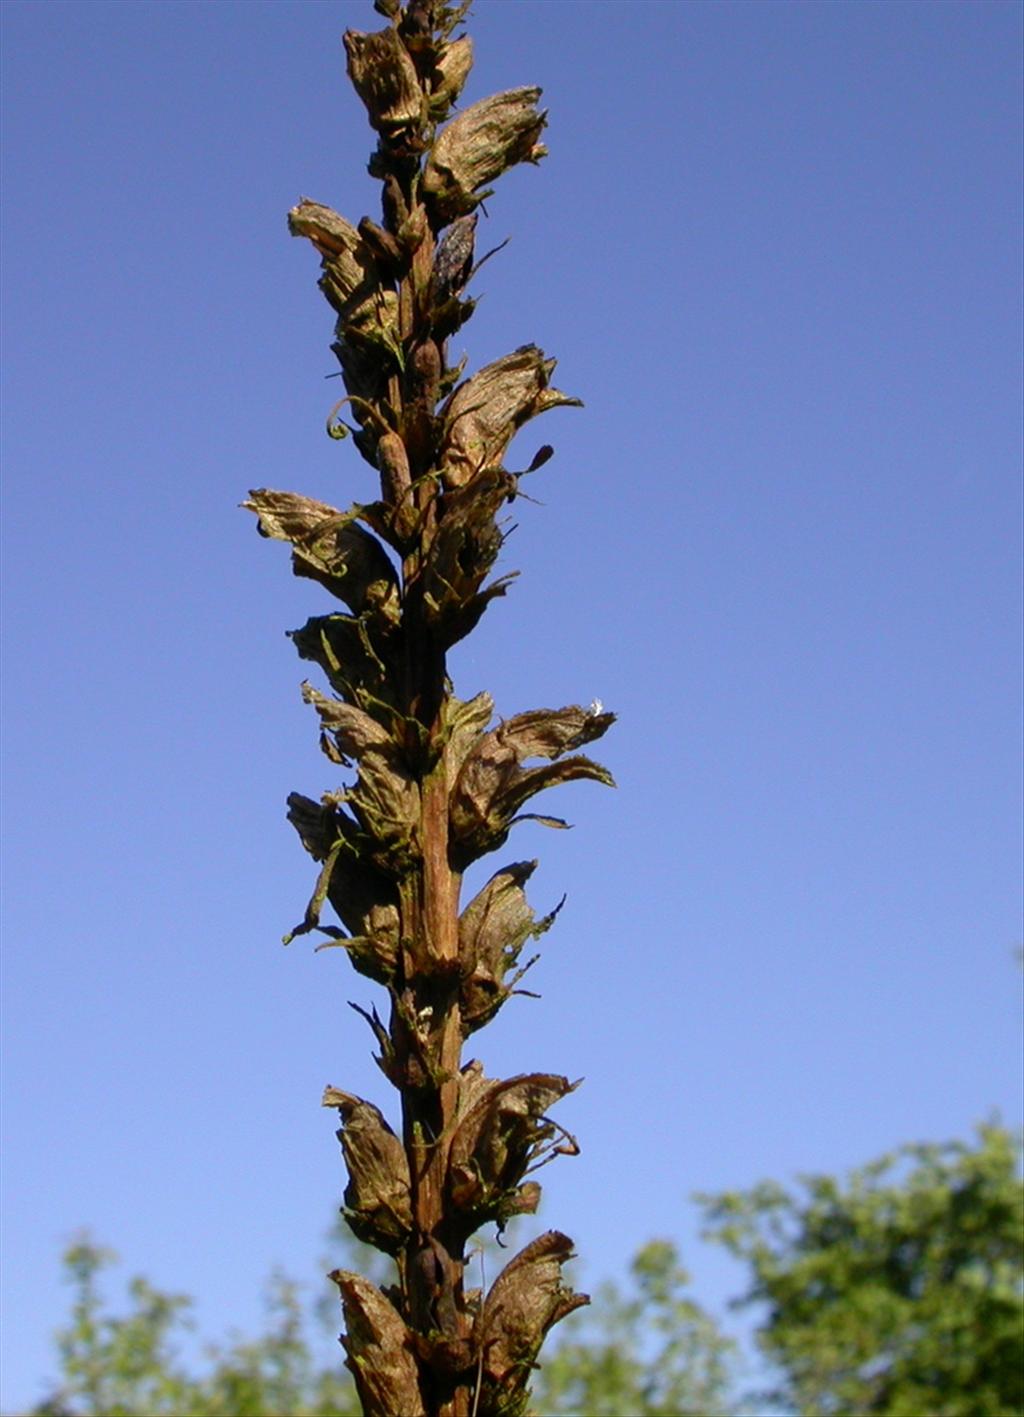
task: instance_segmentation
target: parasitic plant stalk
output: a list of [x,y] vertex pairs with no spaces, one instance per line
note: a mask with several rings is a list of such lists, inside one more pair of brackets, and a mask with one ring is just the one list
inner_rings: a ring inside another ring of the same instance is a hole
[[[318,715],[322,751],[356,780],[315,800],[292,793],[288,817],[321,870],[303,919],[286,940],[315,931],[347,951],[354,968],[387,991],[386,1015],[354,1005],[375,1033],[378,1065],[400,1096],[402,1125],[396,1132],[374,1104],[330,1086],[322,1101],[341,1115],[340,1140],[348,1173],[344,1212],[355,1236],[394,1257],[398,1282],[384,1291],[353,1271],[334,1272],[343,1305],[347,1358],[367,1417],[515,1417],[527,1408],[530,1373],[549,1327],[586,1300],[561,1282],[572,1241],[556,1230],[540,1235],[506,1265],[485,1295],[465,1288],[466,1243],[480,1227],[536,1211],[541,1188],[527,1176],[555,1153],[574,1154],[575,1142],[547,1113],[575,1085],[552,1073],[489,1080],[478,1062],[462,1063],[463,1044],[516,992],[522,950],[554,917],[535,918],[523,891],[536,862],[507,864],[460,907],[462,873],[476,860],[503,846],[528,799],[544,788],[579,778],[611,783],[609,772],[578,751],[614,722],[598,705],[526,712],[496,722],[488,694],[460,701],[447,678],[446,656],[512,578],[488,579],[504,542],[503,518],[524,474],[505,468],[506,453],[519,427],[548,408],[577,403],[551,386],[554,361],[529,344],[466,377],[449,363],[448,341],[470,316],[477,213],[491,183],[512,165],[542,158],[540,90],[524,86],[478,102],[450,117],[473,61],[471,39],[456,32],[469,7],[432,0],[375,0],[386,28],[344,34],[348,73],[378,138],[368,169],[382,184],[382,218],[352,224],[329,208],[305,199],[288,214],[290,232],[309,239],[321,257],[320,287],[337,316],[334,343],[346,394],[327,419],[330,436],[351,439],[379,476],[380,499],[342,511],[299,494],[259,489],[247,499],[263,535],[290,542],[294,573],[320,582],[340,604],[291,634],[299,655],[319,667],[332,694],[305,683],[302,694]],[[551,454],[544,446],[526,471],[535,471]],[[321,922],[328,903],[341,925]]]

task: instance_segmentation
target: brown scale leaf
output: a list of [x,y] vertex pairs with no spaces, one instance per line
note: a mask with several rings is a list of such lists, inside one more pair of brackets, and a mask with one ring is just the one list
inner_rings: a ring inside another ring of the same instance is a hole
[[358,615],[371,613],[385,622],[397,623],[400,613],[397,577],[387,553],[374,536],[356,524],[359,508],[343,513],[322,502],[293,493],[256,488],[242,505],[257,514],[260,534],[291,543],[294,574],[317,580]]
[[581,402],[550,387],[549,382],[557,361],[546,358],[537,346],[527,345],[485,367],[454,390],[443,411],[446,433],[440,461],[445,484],[448,488],[464,486],[484,469],[500,466],[513,436],[527,421],[548,409],[559,406],[581,406]]
[[521,87],[494,95],[471,106],[444,128],[435,141],[424,170],[422,189],[438,223],[444,224],[473,210],[490,193],[479,190],[509,168],[523,161],[537,163],[547,152],[538,140],[546,122],[546,115],[535,108],[542,91],[535,87]]
[[419,1385],[417,1364],[412,1352],[410,1331],[391,1302],[374,1284],[355,1272],[337,1270],[329,1276],[340,1290],[346,1327],[342,1340],[366,1417],[426,1417]]
[[530,1375],[545,1336],[552,1326],[577,1308],[589,1303],[589,1296],[576,1293],[562,1282],[562,1266],[573,1257],[572,1241],[559,1231],[548,1231],[527,1245],[501,1272],[487,1296],[478,1324],[478,1342],[483,1354],[483,1410],[500,1413],[502,1417],[519,1417],[527,1408]]
[[359,1097],[328,1086],[322,1098],[322,1106],[338,1108],[344,1126],[338,1132],[350,1178],[344,1194],[346,1219],[357,1238],[395,1256],[407,1241],[412,1228],[409,1171],[404,1147],[377,1108]]

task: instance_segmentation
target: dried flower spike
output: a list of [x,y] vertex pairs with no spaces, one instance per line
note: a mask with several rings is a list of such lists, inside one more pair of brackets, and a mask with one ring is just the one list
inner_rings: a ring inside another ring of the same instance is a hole
[[[287,816],[318,867],[309,902],[287,940],[313,933],[387,994],[386,1010],[352,1001],[373,1032],[380,1069],[399,1094],[401,1118],[392,1125],[377,1104],[330,1086],[322,1101],[340,1113],[338,1136],[347,1173],[343,1210],[355,1235],[395,1259],[396,1283],[385,1290],[350,1272],[335,1271],[345,1321],[344,1346],[366,1417],[520,1417],[529,1401],[529,1377],[549,1327],[585,1301],[561,1280],[572,1242],[554,1230],[511,1259],[484,1297],[465,1290],[466,1246],[479,1227],[537,1211],[541,1187],[528,1175],[556,1156],[576,1154],[576,1141],[548,1114],[577,1084],[547,1071],[494,1080],[462,1056],[463,1043],[507,1005],[536,957],[522,952],[552,925],[560,905],[538,919],[524,893],[536,862],[504,864],[466,905],[460,903],[463,871],[502,845],[522,817],[565,825],[521,810],[538,792],[579,778],[611,784],[608,771],[577,750],[604,735],[614,719],[599,703],[517,713],[496,722],[490,696],[456,699],[448,676],[447,649],[472,631],[512,578],[492,575],[504,542],[504,514],[522,475],[504,466],[511,442],[524,423],[554,407],[579,403],[551,386],[554,361],[528,343],[466,377],[448,362],[448,339],[470,316],[478,210],[490,184],[513,164],[543,157],[538,88],[519,88],[476,103],[446,123],[474,59],[469,37],[453,34],[468,7],[431,0],[374,0],[388,27],[344,36],[349,75],[378,138],[369,169],[382,182],[381,220],[365,215],[355,223],[306,198],[289,212],[289,230],[311,242],[320,258],[320,288],[335,314],[334,344],[345,392],[327,420],[331,436],[350,440],[373,468],[380,495],[344,510],[295,493],[258,488],[246,502],[264,536],[289,543],[294,574],[317,582],[334,599],[291,636],[300,657],[318,667],[331,692],[304,683],[326,758],[347,780],[314,798],[291,793]],[[537,471],[552,454],[544,444],[525,471]]]

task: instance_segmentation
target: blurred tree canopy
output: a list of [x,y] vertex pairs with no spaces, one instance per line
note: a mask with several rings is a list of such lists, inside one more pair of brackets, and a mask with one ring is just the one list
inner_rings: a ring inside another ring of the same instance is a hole
[[[985,1126],[974,1144],[906,1146],[841,1180],[807,1176],[794,1191],[767,1181],[747,1191],[700,1197],[709,1235],[749,1267],[751,1285],[737,1303],[757,1306],[757,1342],[777,1378],[771,1392],[740,1396],[738,1346],[689,1292],[689,1278],[672,1243],[657,1239],[640,1248],[623,1283],[608,1280],[547,1353],[534,1381],[533,1411],[544,1417],[697,1417],[773,1410],[818,1417],[888,1414],[892,1417],[1018,1417],[1024,1406],[1024,1192],[1019,1171],[1021,1139],[999,1126]],[[115,1256],[87,1240],[79,1240],[63,1256],[73,1294],[70,1318],[57,1334],[58,1381],[31,1417],[359,1417],[360,1408],[342,1360],[324,1347],[324,1333],[335,1325],[334,1306],[303,1304],[298,1286],[280,1273],[267,1286],[265,1329],[258,1337],[204,1345],[205,1359],[194,1361],[192,1299],[156,1289],[143,1277],[129,1281],[127,1311],[114,1314],[101,1290],[100,1278]]]
[[909,1145],[853,1173],[845,1185],[827,1176],[805,1177],[797,1192],[766,1182],[749,1191],[703,1198],[711,1235],[749,1265],[753,1278],[744,1302],[767,1307],[756,1340],[782,1378],[767,1399],[809,1417],[873,1413],[902,1417],[1013,1417],[1024,1411],[1024,1195],[1019,1174],[1019,1140],[997,1125],[979,1128],[977,1144]]

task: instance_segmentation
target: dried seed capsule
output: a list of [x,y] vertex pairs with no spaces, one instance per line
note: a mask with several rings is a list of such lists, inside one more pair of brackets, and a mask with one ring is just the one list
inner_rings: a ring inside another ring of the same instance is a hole
[[405,502],[411,486],[411,479],[407,452],[403,440],[397,433],[389,432],[380,437],[377,444],[377,461],[381,479],[382,498],[396,509]]
[[442,368],[441,355],[435,340],[427,340],[416,349],[411,358],[407,374],[406,399],[402,428],[411,464],[417,475],[424,473],[432,464],[435,449],[436,433],[434,411],[439,399]]
[[382,195],[382,204],[384,219],[387,226],[391,231],[397,231],[401,225],[408,217],[408,209],[398,181],[394,174],[389,172],[384,179],[384,187]]
[[412,398],[416,403],[425,407],[426,411],[432,413],[438,397],[439,382],[441,374],[441,355],[435,340],[427,340],[417,348],[412,358]]
[[478,216],[474,214],[456,219],[446,230],[438,246],[433,265],[433,297],[436,304],[441,305],[461,292],[471,274]]
[[358,230],[360,236],[380,266],[387,270],[399,270],[403,264],[403,253],[393,236],[368,217],[364,217],[359,221]]

